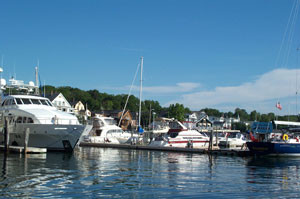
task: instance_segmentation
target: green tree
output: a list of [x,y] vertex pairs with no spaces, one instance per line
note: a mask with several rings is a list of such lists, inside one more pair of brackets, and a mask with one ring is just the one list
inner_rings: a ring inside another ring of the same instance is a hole
[[169,116],[172,118],[174,118],[180,121],[183,121],[184,119],[184,117],[186,112],[184,111],[186,111],[183,105],[181,104],[176,103],[175,105],[173,104],[172,103],[169,107]]

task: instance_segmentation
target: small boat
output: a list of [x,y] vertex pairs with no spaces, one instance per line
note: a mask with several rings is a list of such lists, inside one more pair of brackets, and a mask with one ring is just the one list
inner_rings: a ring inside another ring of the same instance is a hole
[[242,147],[246,144],[247,140],[245,135],[241,133],[226,133],[226,136],[221,138],[219,141],[218,146],[221,148],[235,148]]
[[130,141],[131,137],[132,137],[131,133],[126,132],[116,125],[114,118],[101,116],[95,116],[93,119],[93,127],[91,131],[88,135],[84,136],[82,142],[93,143],[104,143],[119,144],[123,144]]
[[[246,142],[248,149],[254,154],[260,155],[281,156],[300,156],[300,145],[299,136],[300,132],[289,131],[289,128],[283,130],[279,132],[277,131],[273,131],[273,122],[257,122],[253,124],[254,128],[252,126],[252,131],[250,135],[252,142]],[[300,126],[300,122],[273,121],[275,125],[287,125],[290,127]],[[255,134],[257,136],[254,136],[254,132]]]
[[173,121],[169,123],[170,128],[167,134],[156,137],[150,142],[149,146],[168,147],[172,147],[193,148],[200,148],[205,146],[209,144],[209,137],[206,135],[198,131],[193,129],[189,129],[182,124],[181,122],[177,121]]

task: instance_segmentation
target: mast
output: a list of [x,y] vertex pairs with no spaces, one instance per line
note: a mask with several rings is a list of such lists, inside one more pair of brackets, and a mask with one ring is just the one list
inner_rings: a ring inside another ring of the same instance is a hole
[[35,73],[36,83],[37,89],[35,90],[35,94],[38,95],[39,95],[39,88],[38,73],[39,61],[38,59],[37,66],[35,68]]
[[141,110],[142,94],[142,83],[143,79],[142,81],[143,66],[143,57],[141,57],[141,63],[140,68],[141,66],[140,73],[140,86],[139,101],[140,99],[139,104],[139,115],[138,126],[140,129],[141,125]]

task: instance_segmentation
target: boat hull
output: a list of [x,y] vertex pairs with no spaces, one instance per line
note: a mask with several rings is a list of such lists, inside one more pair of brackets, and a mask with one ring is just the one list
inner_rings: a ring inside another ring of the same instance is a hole
[[300,156],[300,144],[298,143],[285,143],[261,142],[246,142],[247,146],[252,153],[259,155],[265,155],[284,156]]
[[[13,125],[8,127],[9,137],[9,145],[24,146],[24,140],[26,129],[29,129],[28,147],[47,148],[48,151],[68,151],[73,150],[80,138],[85,129],[85,125],[63,125],[41,124],[19,124],[17,125]],[[0,135],[0,143],[4,145],[4,130]]]

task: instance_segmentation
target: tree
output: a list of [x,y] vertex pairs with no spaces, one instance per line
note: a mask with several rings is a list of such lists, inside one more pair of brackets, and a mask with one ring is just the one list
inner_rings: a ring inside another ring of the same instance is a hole
[[184,116],[187,110],[186,110],[182,104],[180,104],[176,103],[175,105],[173,104],[172,103],[169,107],[169,116],[172,118],[174,118],[180,121],[183,121],[184,120]]

